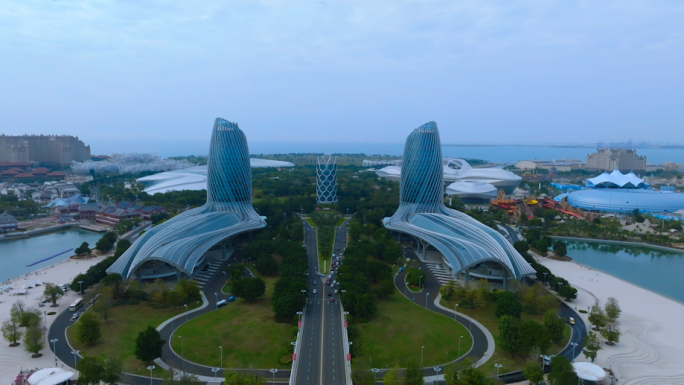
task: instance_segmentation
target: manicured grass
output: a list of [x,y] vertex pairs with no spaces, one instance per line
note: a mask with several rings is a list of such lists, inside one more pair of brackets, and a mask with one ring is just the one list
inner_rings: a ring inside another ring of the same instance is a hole
[[[251,304],[239,299],[218,310],[204,315],[184,324],[175,331],[172,347],[175,352],[189,360],[207,366],[217,367],[221,365],[219,345],[223,347],[223,368],[280,368],[285,369],[290,368],[290,364],[285,365],[278,363],[281,357],[289,354],[287,349],[292,339],[295,326],[275,322],[270,299],[277,278],[261,276],[266,282],[266,296]],[[183,345],[178,337],[182,335]]]
[[[166,320],[185,311],[185,307],[161,309],[153,309],[144,303],[136,305],[126,305],[113,307],[109,311],[109,318],[107,322],[102,324],[102,337],[101,341],[91,346],[80,343],[76,336],[76,323],[67,329],[67,335],[70,345],[80,352],[81,356],[95,356],[101,358],[115,357],[122,361],[124,371],[149,376],[149,371],[146,369],[147,365],[136,358],[134,354],[135,348],[135,340],[138,334],[149,326],[156,328]],[[159,375],[164,372],[158,367],[154,372]],[[194,307],[198,306],[195,302]]]
[[346,218],[340,218],[337,223],[336,226],[339,227],[345,222]]
[[424,351],[424,365],[429,366],[444,363],[458,358],[459,337],[463,336],[460,343],[462,356],[469,351],[472,342],[470,335],[464,327],[450,318],[425,309],[413,303],[397,292],[387,300],[377,300],[378,310],[375,317],[367,323],[361,323],[355,324],[359,333],[353,340],[355,355],[354,359],[362,359],[368,362],[372,360],[373,367],[383,368],[387,366],[391,367],[405,367],[407,359],[413,357],[420,361],[421,346],[425,346]]
[[307,218],[306,221],[313,227],[317,227],[317,226],[313,220],[311,218]]
[[[527,358],[526,354],[511,357],[509,353],[503,351],[497,342],[494,355],[481,368],[490,374],[496,373],[495,363],[499,363],[503,366],[500,369],[500,374],[523,369]],[[498,341],[498,322],[494,315],[494,303],[489,302],[475,309],[467,309],[459,307],[458,312],[475,319],[491,332],[496,342]],[[568,343],[571,333],[570,327],[566,325],[564,332],[564,339],[558,345],[552,345],[548,352],[550,354],[556,354],[562,350]],[[520,320],[533,320],[537,322],[543,323],[543,315],[531,315],[523,313]],[[454,308],[454,302],[446,302],[443,298],[441,304],[446,307],[452,309]]]

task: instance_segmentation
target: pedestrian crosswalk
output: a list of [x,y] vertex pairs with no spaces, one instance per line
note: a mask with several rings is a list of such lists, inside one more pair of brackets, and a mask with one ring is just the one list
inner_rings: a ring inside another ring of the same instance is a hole
[[222,262],[212,260],[207,267],[203,269],[192,278],[199,283],[201,289],[203,289],[220,268]]
[[444,285],[451,281],[454,281],[454,277],[442,264],[432,263],[426,263],[427,268],[429,269],[431,273],[439,283],[440,285]]

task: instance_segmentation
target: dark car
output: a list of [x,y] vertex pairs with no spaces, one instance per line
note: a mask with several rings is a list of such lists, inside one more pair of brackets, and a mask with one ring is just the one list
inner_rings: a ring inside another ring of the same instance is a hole
[[330,292],[328,292],[327,295],[330,296],[333,294]]

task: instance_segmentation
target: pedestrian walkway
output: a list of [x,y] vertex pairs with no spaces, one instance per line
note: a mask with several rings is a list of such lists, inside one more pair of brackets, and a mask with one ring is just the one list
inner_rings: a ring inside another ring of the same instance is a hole
[[455,280],[452,274],[448,270],[444,268],[444,265],[437,263],[424,263],[430,271],[434,278],[438,281],[440,285],[444,285],[450,282]]
[[221,266],[222,262],[220,261],[213,260],[209,262],[209,264],[198,273],[197,273],[193,279],[199,283],[201,289],[204,289],[206,285],[211,279],[219,270]]

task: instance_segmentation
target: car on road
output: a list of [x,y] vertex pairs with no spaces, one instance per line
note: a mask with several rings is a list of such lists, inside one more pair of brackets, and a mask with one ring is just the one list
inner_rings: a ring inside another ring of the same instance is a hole
[[74,313],[71,318],[70,320],[73,321],[77,320],[79,318],[79,314],[78,313]]
[[219,308],[227,305],[228,303],[228,301],[224,299],[224,300],[219,301],[216,303],[216,307]]
[[571,325],[575,325],[576,323],[575,319],[573,318],[575,317],[569,317],[569,322]]
[[327,293],[328,296],[332,296],[332,293],[330,292]]
[[338,292],[337,288],[334,292],[336,295]]
[[334,297],[333,299],[332,297],[330,300],[331,303],[334,303],[335,301]]
[[228,298],[228,302],[232,302],[235,301],[236,297],[235,296],[231,296]]
[[317,294],[317,290],[315,289],[313,289],[313,294]]

